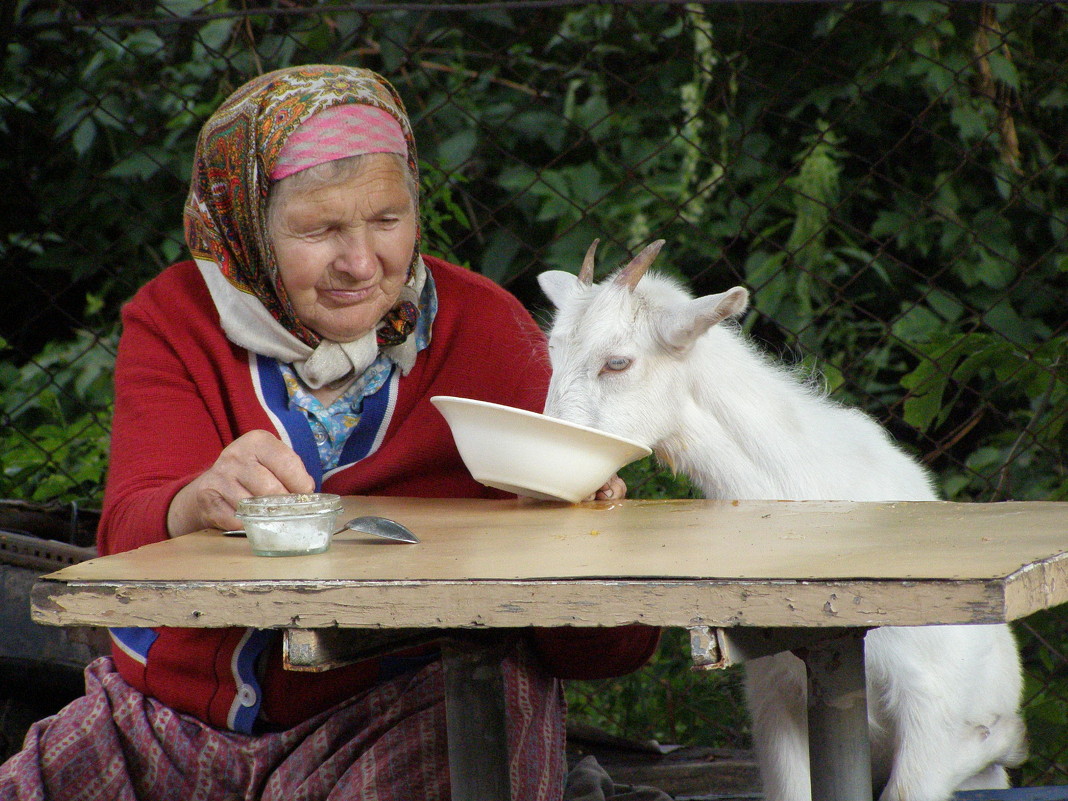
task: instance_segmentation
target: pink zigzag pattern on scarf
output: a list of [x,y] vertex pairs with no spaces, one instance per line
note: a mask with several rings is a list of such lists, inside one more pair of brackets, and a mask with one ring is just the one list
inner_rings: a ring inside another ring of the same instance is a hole
[[314,115],[303,123],[288,139],[270,176],[272,180],[279,180],[300,171],[319,164],[351,156],[372,153],[396,153],[404,155],[408,152],[401,125],[388,113],[370,105],[348,104],[328,108]]

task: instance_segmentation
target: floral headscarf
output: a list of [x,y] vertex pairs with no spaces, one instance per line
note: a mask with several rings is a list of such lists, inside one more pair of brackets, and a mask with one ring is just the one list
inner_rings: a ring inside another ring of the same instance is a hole
[[391,357],[406,374],[414,363],[415,348],[409,337],[420,314],[419,301],[427,276],[419,251],[419,232],[406,282],[398,302],[383,319],[376,331],[353,343],[335,343],[323,339],[298,319],[282,283],[268,233],[266,211],[270,177],[289,137],[314,114],[339,105],[358,104],[379,108],[400,123],[407,146],[406,159],[413,176],[418,180],[416,150],[410,123],[398,94],[386,80],[370,70],[334,65],[310,65],[277,70],[249,81],[225,100],[203,127],[197,143],[190,190],[185,207],[185,239],[207,282],[228,339],[252,351],[291,364],[309,385],[316,388],[366,368],[381,352]]

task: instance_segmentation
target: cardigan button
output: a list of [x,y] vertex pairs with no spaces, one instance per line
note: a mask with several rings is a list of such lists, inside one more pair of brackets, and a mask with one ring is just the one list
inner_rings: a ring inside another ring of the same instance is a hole
[[257,701],[257,694],[255,688],[249,684],[242,684],[239,688],[237,698],[241,706],[246,707],[251,707],[255,705]]

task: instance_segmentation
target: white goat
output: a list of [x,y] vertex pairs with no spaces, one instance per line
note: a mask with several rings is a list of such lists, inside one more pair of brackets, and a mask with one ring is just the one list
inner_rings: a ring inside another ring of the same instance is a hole
[[[548,341],[553,370],[545,413],[649,444],[661,461],[692,478],[708,498],[885,501],[937,499],[926,470],[894,445],[884,430],[862,412],[835,404],[789,370],[772,363],[726,321],[747,309],[748,293],[741,287],[696,299],[673,280],[652,273],[641,279],[664,242],[653,243],[611,279],[593,286],[595,240],[578,276],[557,270],[540,274],[539,283],[557,310]],[[867,634],[865,648],[874,781],[884,786],[881,801],[945,801],[955,789],[1006,788],[1005,766],[1018,765],[1025,753],[1024,727],[1020,717],[1021,671],[1015,643],[1007,625],[878,628]],[[746,684],[757,756],[767,801],[808,801],[811,797],[806,729],[806,681],[803,662],[791,653],[783,653],[748,663]]]

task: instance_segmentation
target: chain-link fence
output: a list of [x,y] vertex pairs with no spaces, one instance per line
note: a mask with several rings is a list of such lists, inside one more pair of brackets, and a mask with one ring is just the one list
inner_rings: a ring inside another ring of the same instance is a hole
[[[1,25],[6,49],[0,104],[0,156],[8,179],[0,199],[0,253],[6,281],[0,300],[1,498],[98,500],[105,466],[117,308],[143,282],[183,254],[181,213],[196,132],[218,102],[250,76],[293,63],[337,62],[374,68],[391,79],[409,107],[420,148],[424,188],[424,248],[491,276],[541,313],[535,278],[542,269],[576,269],[588,242],[599,236],[606,270],[655,237],[668,240],[660,262],[703,294],[744,282],[755,294],[746,329],[774,353],[823,374],[834,397],[866,408],[933,469],[947,498],[974,501],[1066,499],[1068,204],[1068,6],[1049,3],[729,3],[621,2],[365,3],[321,5],[295,0],[261,4],[177,0],[131,3],[21,2],[7,5]],[[608,726],[643,736],[745,744],[745,728],[735,681],[680,680],[681,667],[661,661],[606,693],[603,684],[572,688],[574,708]],[[1026,660],[1032,752],[1023,780],[1045,784],[1068,779],[1068,631],[1061,611],[1019,625]],[[646,467],[629,478],[635,493],[688,492],[688,488]]]

